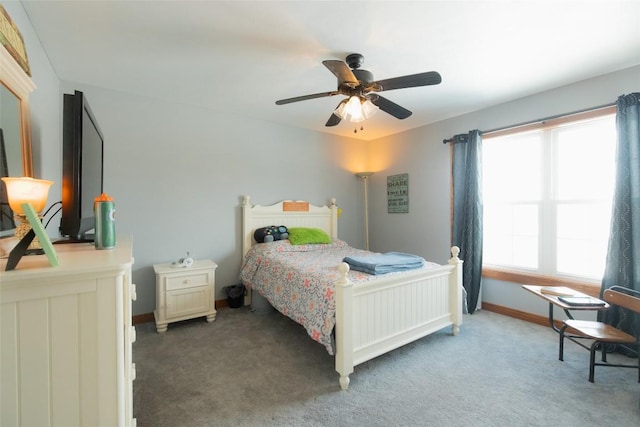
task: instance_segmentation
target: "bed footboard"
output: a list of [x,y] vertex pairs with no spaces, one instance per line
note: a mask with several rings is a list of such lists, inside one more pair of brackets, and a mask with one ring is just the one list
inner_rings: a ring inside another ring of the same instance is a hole
[[453,335],[457,335],[462,321],[462,261],[458,258],[459,248],[452,247],[452,257],[447,265],[428,270],[405,274],[358,284],[354,286],[347,278],[349,267],[345,262],[340,265],[341,278],[336,284],[336,346],[335,367],[340,377],[339,381],[341,389],[346,390],[350,381],[349,376],[357,365],[451,325]]

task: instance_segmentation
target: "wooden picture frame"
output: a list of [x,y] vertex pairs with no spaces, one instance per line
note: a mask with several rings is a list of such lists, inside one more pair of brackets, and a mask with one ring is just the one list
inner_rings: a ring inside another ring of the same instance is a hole
[[27,75],[32,76],[23,38],[20,32],[2,5],[0,5],[0,42],[17,62]]

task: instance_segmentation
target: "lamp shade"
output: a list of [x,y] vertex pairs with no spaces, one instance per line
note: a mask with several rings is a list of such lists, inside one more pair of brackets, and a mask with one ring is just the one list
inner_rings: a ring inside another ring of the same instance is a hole
[[31,203],[37,213],[40,213],[44,208],[47,201],[49,189],[54,181],[43,180],[26,177],[1,177],[5,183],[7,191],[8,202],[15,215],[25,215],[21,205],[24,203]]
[[342,119],[348,119],[352,122],[361,122],[371,117],[379,108],[368,99],[353,95],[349,98],[342,101],[333,113]]
[[364,113],[363,114],[361,99],[356,96],[352,96],[347,103],[346,108],[347,113],[350,117],[350,122],[360,122],[365,120]]
[[378,111],[378,107],[374,104],[368,99],[366,99],[362,104],[362,109],[364,117],[368,119],[372,116]]

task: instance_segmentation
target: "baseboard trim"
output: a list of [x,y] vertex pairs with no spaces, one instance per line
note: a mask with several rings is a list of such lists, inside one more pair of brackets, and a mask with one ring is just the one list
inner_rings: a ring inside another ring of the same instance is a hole
[[[488,311],[514,318],[545,326],[549,326],[549,321],[547,317],[534,314],[487,302],[482,302],[481,308]],[[142,314],[132,316],[133,325],[150,322],[155,322],[155,318],[153,313],[146,313]],[[215,308],[223,308],[229,306],[227,298],[222,300],[215,300]],[[558,328],[563,325],[561,321],[556,320],[554,322]]]
[[153,313],[143,313],[145,314],[136,315],[132,316],[132,323],[133,325],[150,322],[155,322],[155,318]]
[[[549,321],[548,317],[534,314],[518,310],[503,306],[486,302],[483,301],[481,307],[485,310],[510,317],[542,325],[543,326],[549,326]],[[562,326],[562,321],[554,320],[554,323],[558,328]]]
[[[133,325],[145,323],[150,322],[155,322],[154,312],[146,313],[132,316],[132,323]],[[216,300],[215,305],[216,309],[220,308],[229,307],[227,298],[222,300]]]

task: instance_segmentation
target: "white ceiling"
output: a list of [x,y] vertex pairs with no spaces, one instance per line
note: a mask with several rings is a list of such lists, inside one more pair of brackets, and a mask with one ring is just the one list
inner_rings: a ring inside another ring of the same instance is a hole
[[[182,104],[188,104],[256,119],[368,140],[399,132],[595,76],[640,64],[640,0],[572,1],[312,1],[21,1],[60,79]],[[380,79],[435,70],[443,76],[441,85],[387,91],[383,96],[414,112],[412,116],[401,121],[381,111],[364,123],[364,130],[354,134],[354,125],[344,121],[332,129],[323,126],[342,97],[320,98],[276,107],[277,99],[335,90],[337,80],[320,62],[325,59],[341,59],[351,52],[365,55],[364,67]]]

